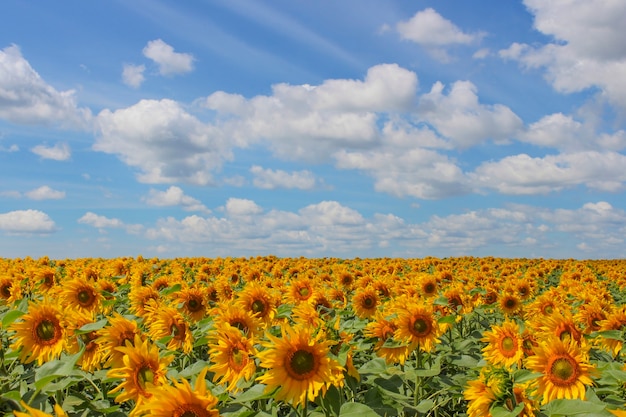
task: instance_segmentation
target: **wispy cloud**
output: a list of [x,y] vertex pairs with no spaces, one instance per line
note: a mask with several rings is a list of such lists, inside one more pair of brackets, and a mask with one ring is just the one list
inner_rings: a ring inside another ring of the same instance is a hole
[[67,143],[56,143],[54,146],[38,145],[30,149],[32,152],[44,159],[49,159],[59,161],[68,161],[71,157],[71,149]]

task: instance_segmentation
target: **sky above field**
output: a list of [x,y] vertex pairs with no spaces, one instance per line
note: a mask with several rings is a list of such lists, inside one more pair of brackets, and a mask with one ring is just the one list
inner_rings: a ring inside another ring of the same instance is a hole
[[623,258],[626,252],[626,43],[624,39],[626,4],[623,0],[427,1],[375,0],[254,0],[172,1],[146,0],[31,2],[3,0],[0,8],[0,257],[66,258],[136,256],[168,258],[189,256],[420,257],[484,256],[562,258]]

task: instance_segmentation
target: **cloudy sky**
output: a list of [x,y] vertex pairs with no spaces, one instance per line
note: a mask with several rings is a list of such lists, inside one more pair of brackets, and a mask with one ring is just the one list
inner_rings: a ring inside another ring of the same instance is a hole
[[316,1],[270,0],[39,2],[1,1],[2,28],[0,32],[0,256],[62,258],[136,256],[168,258],[182,256],[426,257],[477,256],[562,258],[622,258],[626,252],[626,44],[623,40],[626,4],[623,0],[485,1],[320,0]]

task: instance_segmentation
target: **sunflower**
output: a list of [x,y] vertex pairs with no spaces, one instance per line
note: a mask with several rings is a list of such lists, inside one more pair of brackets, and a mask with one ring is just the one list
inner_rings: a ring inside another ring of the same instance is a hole
[[393,321],[386,318],[383,314],[379,312],[375,315],[374,320],[367,324],[364,330],[364,336],[377,339],[374,348],[375,353],[380,357],[384,358],[387,364],[393,364],[395,363],[404,364],[410,352],[407,344],[398,342],[394,340],[394,336],[397,326]]
[[186,319],[176,308],[166,305],[159,306],[156,302],[152,302],[145,308],[149,315],[149,319],[147,320],[148,336],[157,341],[169,337],[171,338],[167,341],[167,349],[175,351],[180,349],[185,353],[190,353],[193,348],[193,336],[189,324]]
[[2,277],[0,280],[0,304],[10,304],[22,298],[22,294],[20,282],[16,278],[12,277]]
[[26,412],[14,411],[15,417],[67,417],[67,415],[61,407],[60,405],[56,404],[53,406],[55,414],[50,414],[40,410],[31,407],[23,401],[19,401]]
[[127,318],[114,311],[113,315],[108,317],[109,324],[98,331],[98,337],[96,341],[100,347],[106,360],[104,367],[118,367],[123,365],[123,353],[115,349],[126,346],[126,341],[134,343],[136,336],[142,334],[136,321]]
[[514,365],[520,365],[524,352],[522,348],[522,339],[520,335],[520,329],[517,323],[513,321],[507,320],[500,326],[494,324],[490,330],[485,332],[481,341],[489,343],[483,349],[483,354],[486,360],[492,364],[504,366],[509,369]]
[[569,338],[573,339],[575,342],[580,343],[583,336],[582,330],[580,330],[571,313],[567,312],[556,312],[551,315],[543,318],[542,322],[539,327],[539,333],[547,335],[553,335],[562,340]]
[[509,316],[518,314],[521,311],[522,303],[519,297],[515,292],[511,291],[504,291],[499,298],[499,305],[501,310],[505,315]]
[[303,277],[292,280],[289,286],[288,292],[284,296],[287,303],[299,304],[299,303],[308,301],[312,296],[314,292],[314,284],[312,280],[306,277]]
[[203,319],[207,313],[208,295],[206,289],[196,286],[184,289],[178,292],[174,301],[179,305],[179,310],[184,314],[190,317],[192,321],[197,322]]
[[173,380],[173,385],[163,385],[148,389],[152,395],[141,404],[136,407],[134,411],[136,416],[143,416],[150,415],[158,417],[219,417],[219,411],[215,409],[218,400],[212,394],[206,387],[206,375],[207,369],[205,368],[197,377],[194,387],[193,388],[185,378],[180,381]]
[[250,311],[255,314],[266,324],[270,324],[276,314],[276,307],[277,301],[271,292],[267,288],[256,282],[251,282],[245,286],[243,290],[238,293],[236,304],[242,308]]
[[591,375],[595,370],[594,366],[589,363],[588,348],[585,343],[579,344],[571,338],[560,339],[553,336],[542,341],[535,350],[535,355],[526,358],[526,369],[543,374],[534,381],[535,393],[543,398],[541,404],[545,404],[555,399],[585,399],[585,385],[592,385]]
[[464,399],[468,402],[467,413],[468,417],[491,417],[492,415],[490,409],[496,400],[495,394],[485,382],[482,376],[477,379],[468,381],[467,385],[463,393]]
[[83,346],[84,351],[77,363],[84,371],[91,372],[101,368],[102,363],[103,353],[97,344],[98,335],[97,330],[85,332],[79,330],[82,326],[93,323],[93,317],[89,312],[79,311],[69,311],[67,321],[69,325],[67,330],[69,342],[68,352],[73,353],[78,353]]
[[419,291],[420,295],[422,295],[427,298],[435,296],[438,292],[439,288],[438,281],[436,276],[431,274],[421,274],[418,279]]
[[63,283],[60,298],[63,303],[63,305],[73,309],[95,313],[99,311],[103,297],[94,284],[86,279],[81,277],[76,277]]
[[375,314],[380,303],[380,299],[376,290],[370,286],[371,287],[360,288],[356,290],[352,298],[351,305],[357,317],[364,319],[371,317]]
[[321,331],[315,335],[310,327],[292,327],[284,324],[281,328],[282,338],[277,338],[267,332],[267,340],[261,343],[265,349],[256,355],[260,361],[260,366],[268,370],[256,379],[261,383],[266,384],[266,392],[274,392],[276,400],[289,402],[295,407],[305,403],[307,399],[313,401],[319,393],[325,393],[330,386],[341,386],[343,382],[343,367],[334,359],[329,356],[330,347],[334,342],[330,340],[322,340],[323,336]]
[[397,317],[394,321],[397,326],[393,336],[396,340],[408,342],[410,352],[416,348],[427,352],[431,351],[439,340],[438,338],[444,331],[446,327],[437,323],[432,306],[422,303],[410,303],[406,307],[397,309]]
[[[600,331],[612,330],[623,331],[626,327],[626,306],[621,306],[614,309],[608,315],[606,319],[598,323],[600,327]],[[600,346],[609,352],[615,357],[619,354],[623,346],[623,340],[615,338],[610,338],[600,337]]]
[[43,300],[45,301],[37,302],[30,301],[27,313],[21,317],[21,320],[13,323],[8,329],[16,332],[11,348],[15,350],[20,350],[19,358],[22,363],[29,363],[36,360],[40,367],[43,363],[59,357],[63,351],[66,345],[66,334],[64,320],[62,312],[59,306],[48,299]]
[[123,355],[123,365],[109,370],[106,375],[107,378],[122,379],[121,383],[108,392],[111,394],[119,393],[116,397],[115,401],[119,403],[132,400],[138,405],[142,403],[146,398],[150,398],[153,395],[147,390],[151,387],[161,385],[165,382],[166,369],[173,358],[160,356],[158,347],[147,339],[142,341],[140,336],[136,334],[133,345],[128,341],[124,347],[118,347],[115,349]]
[[139,317],[143,317],[147,314],[146,307],[151,300],[159,301],[160,297],[159,293],[153,288],[149,286],[132,286],[128,296],[130,302],[130,306],[129,311]]
[[263,324],[256,314],[249,310],[244,310],[233,304],[229,304],[215,310],[217,314],[214,318],[215,323],[218,327],[225,323],[237,328],[249,337],[260,335],[263,331]]
[[236,393],[241,389],[237,387],[239,380],[249,381],[252,378],[256,370],[254,359],[256,351],[253,345],[252,339],[248,338],[242,331],[225,323],[216,330],[216,338],[210,345],[209,353],[212,364],[208,370],[214,373],[213,381],[226,385],[226,389],[230,392]]

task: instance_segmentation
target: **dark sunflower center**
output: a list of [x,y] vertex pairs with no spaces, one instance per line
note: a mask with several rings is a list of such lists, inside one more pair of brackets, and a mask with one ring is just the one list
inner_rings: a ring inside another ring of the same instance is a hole
[[544,307],[544,313],[547,315],[551,315],[553,313],[554,309],[552,305],[550,304],[549,304]]
[[311,352],[304,350],[297,350],[293,355],[290,361],[290,366],[293,372],[298,375],[302,376],[307,374],[314,370],[315,366],[315,356]]
[[36,332],[39,339],[45,342],[48,342],[54,340],[56,336],[56,327],[54,322],[50,320],[44,319],[36,326]]
[[252,302],[251,308],[254,313],[260,313],[262,314],[265,310],[265,303],[261,300],[256,299],[253,303]]
[[210,412],[205,409],[203,409],[200,405],[196,404],[183,404],[176,408],[173,412],[172,417],[208,417],[211,415]]
[[87,289],[83,289],[78,292],[78,302],[83,306],[87,306],[91,304],[93,300],[93,295],[91,291]]
[[363,306],[368,309],[369,309],[375,306],[375,300],[371,297],[365,297],[363,300]]
[[11,294],[10,291],[11,284],[7,284],[0,287],[0,294],[1,294],[3,298],[9,298]]
[[428,294],[433,294],[436,288],[434,284],[429,282],[424,287],[424,292]]
[[413,329],[416,335],[419,336],[425,336],[429,334],[430,332],[430,325],[426,319],[422,317],[418,318],[417,318],[413,324]]
[[527,295],[529,291],[529,289],[525,287],[520,287],[519,290],[518,289],[520,295],[523,296]]
[[243,321],[241,320],[235,319],[229,323],[231,326],[235,327],[244,333],[248,333],[249,329],[248,325]]
[[504,304],[507,309],[512,309],[516,307],[517,305],[517,301],[513,298],[509,298],[507,299],[506,299]]
[[301,287],[298,291],[299,295],[303,297],[305,297],[309,296],[310,292],[308,288],[306,287]]
[[182,324],[173,323],[170,327],[170,331],[172,336],[176,339],[180,339],[184,337],[186,330],[186,325]]
[[194,298],[193,298],[189,300],[188,299],[187,306],[188,310],[192,312],[197,312],[201,310],[202,308],[202,303],[198,300]]
[[236,370],[242,370],[245,364],[245,351],[244,351],[237,346],[236,346],[234,347],[233,347],[230,353],[230,366]]
[[552,364],[550,371],[553,381],[558,384],[569,385],[576,376],[577,365],[574,360],[568,357],[562,357],[555,360]]

